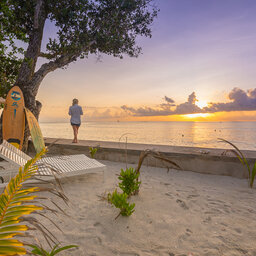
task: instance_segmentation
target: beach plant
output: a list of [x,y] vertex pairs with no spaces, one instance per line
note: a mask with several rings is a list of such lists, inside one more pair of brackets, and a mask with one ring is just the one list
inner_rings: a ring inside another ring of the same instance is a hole
[[129,197],[133,194],[138,190],[141,183],[142,182],[138,181],[140,173],[136,172],[137,171],[132,168],[128,168],[125,170],[121,169],[121,172],[118,178],[121,182],[119,184],[120,189]]
[[[147,158],[145,157],[152,157],[161,161],[164,163],[166,168],[167,168],[167,172],[169,172],[170,166],[180,170],[183,169],[177,163],[165,156],[159,152],[147,149],[147,150],[142,151],[139,158],[138,164],[136,169],[136,173],[140,175],[140,170],[144,160]],[[134,193],[134,194],[138,194],[139,192],[139,186],[138,188]],[[139,175],[137,179],[136,177],[136,181],[138,182]]]
[[34,255],[47,256],[53,256],[65,250],[67,250],[72,248],[76,248],[79,246],[75,245],[69,245],[61,247],[59,246],[61,245],[55,245],[52,250],[48,252],[49,251],[47,251],[43,248],[39,246],[35,245],[29,245],[33,250],[30,252]]
[[[24,167],[20,167],[17,175],[11,179],[0,196],[0,256],[3,255],[7,256],[12,255],[21,255],[30,254],[29,250],[25,247],[29,244],[24,242],[23,243],[22,238],[33,238],[32,231],[36,230],[40,231],[50,247],[58,242],[57,238],[41,223],[43,222],[36,219],[36,214],[48,220],[57,227],[59,227],[45,214],[49,212],[56,214],[61,210],[64,213],[60,206],[57,205],[49,196],[45,197],[36,195],[37,192],[47,192],[59,197],[67,203],[67,198],[59,187],[60,183],[56,182],[56,184],[50,182],[44,181],[42,187],[39,183],[40,179],[36,177],[38,167],[35,164],[46,151],[46,149],[44,149],[25,164]],[[46,207],[45,200],[50,202],[58,208],[56,209],[51,207],[50,205]],[[29,182],[32,177],[34,181]]]
[[139,181],[140,173],[140,169],[144,160],[148,156],[150,156],[160,160],[168,164],[166,167],[169,172],[169,165],[174,166],[177,170],[182,168],[176,163],[168,158],[157,152],[150,150],[146,150],[141,152],[137,168],[134,171],[134,168],[126,168],[126,170],[122,169],[118,178],[122,182],[119,182],[119,187],[124,193],[118,193],[116,189],[112,194],[108,193],[107,197],[104,196],[100,199],[106,200],[117,208],[119,208],[120,212],[115,219],[119,217],[120,215],[125,216],[130,216],[134,211],[135,203],[130,204],[127,200],[131,195],[138,194],[141,181]]
[[115,219],[117,219],[120,215],[125,216],[130,216],[135,210],[134,211],[135,206],[135,202],[130,204],[127,199],[138,189],[141,182],[138,181],[139,175],[133,168],[128,168],[125,170],[121,169],[121,171],[119,177],[118,177],[121,181],[119,184],[119,188],[124,192],[122,193],[118,193],[116,188],[113,193],[108,193],[107,197],[102,197],[102,198],[107,200],[109,203],[120,209],[120,211],[118,215],[117,215]]
[[112,194],[110,193],[109,193],[107,198],[109,203],[110,203],[115,206],[115,207],[120,209],[120,212],[115,219],[117,219],[120,215],[125,216],[130,216],[134,211],[135,203],[130,204],[127,200],[128,196],[126,193],[118,193],[116,189]]
[[227,140],[221,138],[217,138],[222,142],[224,142],[232,146],[235,149],[228,149],[223,152],[223,154],[227,154],[225,153],[230,152],[234,154],[239,160],[243,166],[247,169],[248,177],[248,184],[250,188],[253,188],[254,181],[256,173],[256,160],[255,163],[254,162],[253,167],[251,168],[248,162],[248,161],[242,152],[236,145]]
[[91,158],[95,158],[94,157],[98,149],[93,147],[89,147],[89,151]]

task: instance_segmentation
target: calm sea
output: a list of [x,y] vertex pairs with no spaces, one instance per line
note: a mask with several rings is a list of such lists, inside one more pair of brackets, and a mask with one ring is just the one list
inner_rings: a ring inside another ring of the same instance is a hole
[[[241,149],[245,149],[256,150],[256,122],[86,122],[81,125],[78,138],[84,140],[92,140],[122,142],[134,143],[155,144],[182,146],[217,148],[229,148],[229,146],[219,142],[217,138],[223,138],[236,144]],[[72,139],[73,133],[72,128],[69,123],[40,123],[40,124],[44,137],[63,138]]]

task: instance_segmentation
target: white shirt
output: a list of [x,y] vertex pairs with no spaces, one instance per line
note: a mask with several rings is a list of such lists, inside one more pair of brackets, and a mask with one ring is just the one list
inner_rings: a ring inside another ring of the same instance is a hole
[[70,123],[71,122],[73,124],[79,124],[77,125],[81,124],[81,120],[80,116],[84,114],[83,113],[81,106],[80,106],[76,104],[72,106],[70,106],[69,111],[69,115],[71,115]]

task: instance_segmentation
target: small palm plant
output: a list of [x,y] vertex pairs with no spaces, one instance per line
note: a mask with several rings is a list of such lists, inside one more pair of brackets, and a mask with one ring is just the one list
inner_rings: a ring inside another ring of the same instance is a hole
[[140,174],[140,170],[143,162],[146,157],[149,156],[153,157],[167,163],[166,166],[169,172],[169,165],[171,165],[178,169],[182,169],[179,165],[173,161],[157,152],[150,150],[146,150],[141,152],[137,168],[135,170],[132,168],[126,168],[126,170],[121,169],[121,172],[118,178],[121,182],[119,183],[119,187],[124,193],[118,193],[116,189],[113,193],[108,193],[107,197],[103,196],[102,199],[107,201],[116,207],[120,209],[120,212],[115,219],[117,219],[120,215],[125,216],[130,216],[134,211],[135,203],[130,204],[127,199],[132,195],[138,194],[141,181],[139,181]]
[[217,138],[221,141],[227,143],[233,147],[235,149],[229,149],[224,151],[223,153],[226,154],[228,152],[230,152],[234,154],[239,160],[242,164],[244,166],[247,168],[248,176],[248,185],[249,185],[251,189],[253,186],[256,173],[256,160],[255,162],[252,168],[252,170],[248,162],[243,153],[239,150],[237,146],[236,146],[232,143],[224,139],[220,138]]
[[[44,217],[44,215],[40,213],[41,210],[50,211],[56,213],[59,211],[43,205],[42,200],[47,198],[37,196],[35,192],[46,191],[61,197],[66,203],[67,199],[60,189],[55,184],[54,188],[35,186],[27,181],[32,178],[36,179],[37,169],[36,162],[47,151],[44,149],[32,159],[27,162],[24,167],[20,167],[18,174],[10,180],[0,197],[0,256],[3,255],[7,256],[12,255],[20,255],[31,254],[26,247],[27,243],[25,244],[19,237],[31,237],[31,235],[27,233],[36,229],[41,231],[48,244],[51,246],[51,243],[56,243],[54,239],[56,237],[48,231],[36,218],[31,216],[32,213],[38,213],[39,215]],[[45,215],[46,220],[48,219]]]
[[115,219],[117,219],[120,215],[125,216],[130,216],[134,211],[135,204],[134,203],[130,204],[127,200],[127,196],[128,197],[126,193],[118,193],[116,189],[112,194],[110,193],[109,193],[107,198],[109,203],[110,203],[115,206],[115,207],[120,209],[120,213],[117,215]]
[[130,204],[127,199],[138,189],[141,182],[137,181],[139,177],[139,173],[135,173],[137,172],[132,168],[128,168],[124,171],[122,168],[120,174],[118,178],[122,181],[119,184],[119,186],[123,192],[124,193],[118,193],[116,188],[113,193],[108,193],[107,198],[104,198],[111,204],[120,209],[120,211],[118,215],[117,215],[115,219],[117,219],[120,215],[125,216],[130,216],[134,211],[135,203]]
[[98,149],[97,148],[89,147],[89,151],[91,158],[95,158],[94,157]]
[[119,184],[120,190],[121,188],[123,192],[127,194],[128,198],[129,197],[138,190],[141,183],[142,182],[138,181],[140,173],[136,172],[133,168],[128,168],[124,171],[125,170],[121,169],[121,172],[118,178],[121,182]]

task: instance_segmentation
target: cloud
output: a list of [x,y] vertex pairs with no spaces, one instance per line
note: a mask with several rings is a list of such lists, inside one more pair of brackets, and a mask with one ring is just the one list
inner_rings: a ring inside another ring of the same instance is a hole
[[168,103],[173,103],[176,102],[172,99],[166,96],[165,95],[163,99]]
[[236,87],[229,93],[228,97],[231,101],[232,102],[224,103],[210,103],[208,107],[203,108],[204,112],[211,112],[209,113],[219,112],[226,111],[224,112],[237,111],[251,111],[256,110],[256,88],[245,91],[241,89]]
[[163,99],[165,102],[155,107],[144,107],[136,108],[130,107],[126,105],[121,106],[121,108],[131,115],[136,116],[157,116],[180,115],[202,113],[230,112],[231,111],[251,111],[256,110],[256,88],[252,89],[246,91],[236,87],[229,93],[228,97],[231,102],[225,103],[218,102],[216,103],[209,103],[209,106],[201,108],[196,105],[197,100],[195,92],[191,93],[188,97],[187,101],[178,105],[174,105],[174,100],[166,96],[165,95]]
[[166,109],[156,109],[149,107],[141,107],[136,109],[132,107],[129,107],[125,105],[121,106],[122,107],[120,108],[124,110],[135,116],[165,116],[170,115],[170,111],[172,110]]
[[[84,113],[83,120],[87,121],[102,120],[124,120],[131,116],[142,117],[146,117],[178,115],[201,113],[215,113],[220,112],[243,111],[256,111],[256,88],[248,90],[243,90],[239,88],[234,88],[228,95],[229,102],[225,103],[221,102],[215,102],[209,103],[207,107],[201,108],[196,105],[197,99],[195,92],[191,93],[188,97],[186,102],[176,105],[174,100],[165,95],[163,98],[163,102],[153,107],[146,106],[137,108],[130,106],[124,105],[120,107],[114,107],[116,106],[107,107],[83,106]],[[69,119],[67,107],[53,106],[48,106],[43,107],[40,119],[42,121],[68,121]],[[239,113],[241,117],[243,112]]]
[[196,96],[194,91],[192,94],[188,96],[188,98],[187,102],[181,104],[176,106],[175,110],[173,107],[175,106],[174,102],[175,101],[170,98],[166,96],[163,99],[168,103],[163,103],[159,105],[159,106],[155,108],[149,107],[141,107],[136,109],[132,107],[129,107],[125,105],[121,106],[122,109],[126,111],[135,116],[166,116],[171,115],[186,114],[197,113],[201,113],[204,111],[196,105],[195,104],[197,100]]
[[195,104],[197,100],[195,93],[194,91],[193,93],[188,96],[188,98],[187,102],[183,103],[179,105],[178,104],[176,108],[173,112],[173,114],[185,114],[200,113],[204,112],[201,108],[196,105]]
[[163,100],[166,102],[161,104],[160,103],[159,108],[163,110],[163,111],[167,111],[167,112],[171,110],[169,109],[177,104],[174,104],[175,101],[172,99],[166,96],[164,96]]
[[82,109],[84,109],[84,117],[82,117],[86,120],[114,120],[127,117],[127,113],[123,111],[120,107],[92,107],[94,106],[86,107],[86,106]]
[[[103,121],[107,120],[107,121],[111,120],[115,121],[119,119],[124,119],[128,117],[128,116],[127,112],[126,112],[119,107],[114,106],[106,107],[84,106],[82,106],[82,107],[84,114],[81,118],[82,118],[82,121]],[[62,107],[54,105],[46,105],[42,110],[40,117],[40,121],[45,122],[68,122],[70,118],[68,114],[68,107]]]

